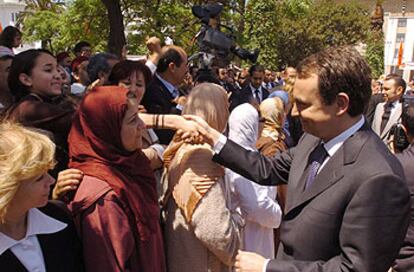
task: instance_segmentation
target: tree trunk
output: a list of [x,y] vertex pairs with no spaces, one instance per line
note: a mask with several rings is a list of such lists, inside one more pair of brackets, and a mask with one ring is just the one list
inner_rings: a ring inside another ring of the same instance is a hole
[[124,30],[123,17],[119,0],[101,0],[105,6],[108,12],[108,16],[110,28],[107,48],[109,53],[113,53],[120,57],[121,57],[122,50],[126,43],[125,35],[124,34]]

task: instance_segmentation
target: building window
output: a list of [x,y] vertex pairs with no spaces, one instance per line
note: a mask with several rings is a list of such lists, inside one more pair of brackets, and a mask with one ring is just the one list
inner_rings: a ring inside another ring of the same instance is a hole
[[398,27],[407,27],[407,18],[401,18],[399,19],[398,20]]
[[395,49],[394,58],[398,58],[398,56],[399,48],[397,48]]
[[403,42],[404,44],[405,38],[405,33],[397,33],[396,40],[397,43]]

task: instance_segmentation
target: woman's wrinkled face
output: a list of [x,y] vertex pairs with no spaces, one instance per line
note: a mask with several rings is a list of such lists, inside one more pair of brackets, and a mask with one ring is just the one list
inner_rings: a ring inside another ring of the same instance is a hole
[[21,74],[20,77],[21,82],[28,87],[31,92],[38,94],[42,96],[50,97],[57,96],[61,94],[62,80],[61,74],[56,60],[54,57],[46,53],[43,53],[38,56],[36,60],[35,65],[31,71],[30,75],[25,74]]
[[145,79],[143,73],[138,71],[134,71],[130,76],[125,79],[121,80],[120,80],[118,85],[128,89],[128,90],[132,92],[136,95],[138,103],[140,103],[143,96],[145,92],[146,85],[145,84]]
[[142,133],[144,128],[145,130],[145,125],[143,121],[139,118],[138,113],[138,102],[135,106],[129,105],[127,110],[122,121],[121,131],[120,133],[122,144],[125,150],[132,152],[138,149],[142,148]]

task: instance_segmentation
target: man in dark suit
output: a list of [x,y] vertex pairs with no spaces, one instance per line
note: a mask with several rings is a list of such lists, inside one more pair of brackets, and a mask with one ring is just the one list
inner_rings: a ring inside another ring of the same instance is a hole
[[401,163],[403,167],[406,178],[407,184],[409,188],[412,201],[411,202],[411,209],[410,224],[405,238],[403,247],[401,249],[393,267],[394,271],[402,272],[409,271],[414,271],[414,104],[407,104],[407,106],[403,106],[403,109],[401,119],[401,123],[405,130],[408,141],[411,144],[401,153],[397,153],[396,156]]
[[250,83],[244,87],[238,92],[233,94],[231,101],[230,110],[234,109],[236,107],[241,104],[251,102],[253,101],[259,104],[265,99],[269,96],[269,91],[265,88],[262,85],[264,79],[265,71],[264,67],[258,64],[254,64],[256,65],[251,66],[249,70]]
[[199,131],[213,147],[215,153],[214,160],[226,167],[261,185],[269,185],[288,184],[287,199],[284,216],[280,229],[280,245],[277,258],[273,260],[266,260],[258,254],[240,251],[235,262],[236,271],[267,271],[271,272],[294,271],[344,271],[383,272],[389,269],[401,246],[408,226],[410,203],[410,198],[401,165],[365,121],[362,114],[371,94],[370,85],[370,69],[361,55],[353,47],[339,47],[326,49],[303,60],[297,67],[297,76],[293,92],[294,102],[292,114],[300,117],[305,133],[296,146],[271,158],[267,158],[256,152],[247,151],[208,126],[202,119],[195,117],[188,117],[199,122]]
[[[162,49],[157,66],[157,71],[151,83],[147,87],[141,104],[145,107],[148,113],[169,114],[181,114],[182,106],[177,103],[179,95],[178,87],[183,81],[188,70],[187,65],[187,54],[183,49],[177,46],[167,46]],[[159,138],[161,144],[169,144],[173,136],[174,132],[170,130],[155,130],[155,132]]]

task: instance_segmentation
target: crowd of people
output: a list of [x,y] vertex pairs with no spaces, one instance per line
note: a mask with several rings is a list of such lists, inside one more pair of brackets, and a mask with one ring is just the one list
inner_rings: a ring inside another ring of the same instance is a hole
[[276,72],[256,62],[249,67],[226,66],[200,69],[188,62],[187,52],[179,46],[162,44],[158,38],[153,37],[147,40],[148,56],[140,61],[104,52],[94,53],[91,43],[80,41],[69,51],[53,54],[45,49],[31,49],[15,54],[13,48],[19,46],[22,35],[16,27],[6,27],[0,36],[0,266],[2,271],[237,271],[376,271],[414,271],[414,208],[411,199],[414,194],[414,83],[407,84],[397,73],[371,79],[370,69],[363,57],[351,46],[331,47],[306,58],[297,65]]

